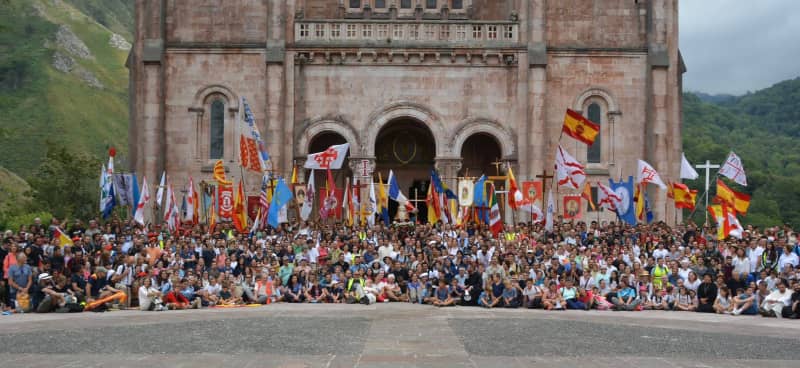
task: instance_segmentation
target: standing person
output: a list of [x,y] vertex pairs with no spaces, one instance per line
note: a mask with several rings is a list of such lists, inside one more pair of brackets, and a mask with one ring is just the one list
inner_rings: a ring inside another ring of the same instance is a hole
[[28,294],[32,285],[33,275],[31,266],[26,263],[27,258],[23,252],[16,255],[16,263],[8,268],[8,280],[10,288],[9,296],[10,304],[13,306],[19,294]]
[[703,281],[697,289],[697,295],[698,301],[697,312],[710,313],[714,313],[714,303],[717,297],[718,289],[716,285],[712,281],[712,276],[709,272],[703,275]]

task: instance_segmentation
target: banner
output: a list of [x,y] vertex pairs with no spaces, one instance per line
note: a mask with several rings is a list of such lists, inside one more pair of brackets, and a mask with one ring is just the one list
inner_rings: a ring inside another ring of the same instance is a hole
[[323,198],[323,202],[320,204],[326,206],[328,212],[328,216],[333,217],[337,219],[341,219],[342,213],[343,188],[335,188],[332,196],[326,198],[326,188],[320,188],[319,191],[318,198]]
[[565,196],[563,199],[563,210],[564,208],[563,217],[565,220],[576,219],[581,219],[582,215],[582,196]]
[[465,207],[473,205],[474,193],[474,185],[471,180],[466,179],[462,179],[458,181],[458,195],[459,205]]
[[232,185],[218,185],[218,207],[219,219],[228,220],[232,220],[234,201],[234,193]]
[[[260,200],[260,196],[247,196],[247,215],[251,222],[255,221],[259,211],[261,207]],[[261,215],[264,216],[264,214]]]
[[542,181],[523,181],[522,184],[522,190],[524,201],[527,203],[533,203],[537,200],[543,200],[543,185]]

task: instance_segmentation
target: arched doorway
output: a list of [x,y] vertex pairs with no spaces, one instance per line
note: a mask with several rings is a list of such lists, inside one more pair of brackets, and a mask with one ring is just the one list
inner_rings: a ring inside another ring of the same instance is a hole
[[[383,181],[386,182],[390,170],[394,171],[401,189],[408,198],[413,201],[424,201],[430,178],[430,170],[434,167],[436,152],[436,143],[432,133],[426,125],[414,118],[398,118],[387,123],[378,133],[375,146],[376,166],[375,180],[377,181],[377,172],[381,174]],[[425,206],[420,202],[413,202],[420,211],[419,218],[426,218]],[[393,201],[389,201],[390,218],[394,218],[397,204]]]
[[[324,151],[331,146],[347,143],[347,140],[341,135],[335,132],[330,131],[326,131],[316,135],[309,141],[308,152],[313,153]],[[348,177],[352,179],[353,174],[348,163],[350,155],[349,150],[341,169],[331,170],[334,181],[337,188],[343,191]],[[316,199],[322,198],[319,191],[324,190],[326,184],[327,176],[326,172],[318,169],[315,173]],[[308,182],[308,178],[310,174],[310,170],[308,170],[305,175],[306,182]],[[315,212],[319,202],[318,200],[314,202]]]
[[494,164],[502,159],[502,149],[497,139],[492,135],[485,133],[477,133],[468,137],[462,146],[461,152],[462,166],[458,176],[478,177],[481,175],[492,176],[505,175],[505,168]]

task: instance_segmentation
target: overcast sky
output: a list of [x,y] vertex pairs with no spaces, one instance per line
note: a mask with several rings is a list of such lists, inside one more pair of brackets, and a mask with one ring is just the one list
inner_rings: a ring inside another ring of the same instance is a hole
[[684,90],[717,93],[740,94],[765,88],[780,81],[800,76],[800,0],[761,0],[751,1],[729,0],[680,0],[680,48],[688,70],[684,77]]

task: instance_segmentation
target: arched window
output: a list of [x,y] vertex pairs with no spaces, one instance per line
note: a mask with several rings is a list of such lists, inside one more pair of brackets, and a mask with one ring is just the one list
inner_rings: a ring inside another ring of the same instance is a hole
[[209,131],[210,140],[209,159],[222,159],[224,154],[225,110],[225,106],[222,100],[217,99],[211,103],[210,124],[210,133]]
[[[601,143],[602,127],[601,129],[601,134],[598,134],[592,146],[587,149],[587,163],[601,163]],[[593,122],[597,124],[601,124],[601,118],[602,114],[600,105],[596,103],[592,103],[588,106],[587,113],[587,118]]]

